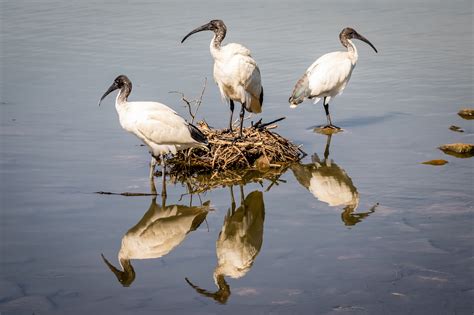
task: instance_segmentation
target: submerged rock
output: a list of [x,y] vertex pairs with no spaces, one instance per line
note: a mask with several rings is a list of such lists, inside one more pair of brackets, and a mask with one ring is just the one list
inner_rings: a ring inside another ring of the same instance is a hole
[[440,166],[445,164],[449,162],[448,161],[441,159],[433,159],[435,160],[431,160],[423,162],[422,163],[422,164],[431,165]]
[[464,131],[461,127],[453,125],[452,125],[448,128],[451,130],[457,132],[464,132]]
[[470,108],[463,108],[465,109],[461,109],[458,113],[459,116],[465,119],[471,120],[474,119],[474,109]]
[[459,143],[456,143],[452,144],[446,144],[439,147],[439,149],[443,151],[444,153],[460,158],[468,158],[474,156],[474,145],[472,144]]

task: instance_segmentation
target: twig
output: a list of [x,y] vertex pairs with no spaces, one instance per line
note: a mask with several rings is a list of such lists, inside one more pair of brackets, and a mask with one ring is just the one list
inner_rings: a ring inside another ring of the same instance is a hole
[[156,196],[160,194],[156,193],[143,193],[125,192],[119,193],[102,191],[93,192],[96,193],[94,194],[110,195],[131,196]]
[[[205,77],[203,86],[200,97],[199,98],[196,103],[196,109],[194,114],[196,115],[199,109],[201,104],[202,104],[202,99],[206,88],[207,82],[207,77]],[[194,121],[194,115],[192,118],[192,124]]]
[[[207,76],[204,80],[203,87],[201,91],[200,95],[197,99],[189,100],[185,97],[184,93],[179,91],[171,91],[168,93],[172,93],[181,95],[181,100],[185,103],[187,108],[188,108],[189,115],[191,116],[191,123],[194,123],[195,118],[200,107],[202,103],[202,99],[207,85]],[[197,107],[196,108],[193,113],[192,107],[193,105]]]
[[189,113],[192,118],[192,120],[194,120],[194,116],[192,112],[192,107],[191,102],[193,101],[188,101],[185,96],[184,93],[177,91],[169,91],[169,93],[180,94],[181,96],[181,100],[186,103]]

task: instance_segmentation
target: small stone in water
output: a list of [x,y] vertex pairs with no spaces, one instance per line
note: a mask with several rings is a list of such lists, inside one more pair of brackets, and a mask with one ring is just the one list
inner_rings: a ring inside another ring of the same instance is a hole
[[434,159],[436,160],[431,160],[423,162],[422,163],[422,164],[431,165],[440,166],[445,164],[449,162],[448,161],[441,159]]
[[452,144],[446,144],[439,147],[439,149],[443,151],[446,154],[461,158],[466,158],[474,156],[474,145],[472,144],[459,143],[456,143]]
[[464,130],[462,128],[458,126],[453,125],[449,127],[450,130],[458,132],[464,132]]
[[458,115],[465,119],[469,120],[474,119],[474,109],[470,108],[463,108],[465,109],[461,109],[458,113]]

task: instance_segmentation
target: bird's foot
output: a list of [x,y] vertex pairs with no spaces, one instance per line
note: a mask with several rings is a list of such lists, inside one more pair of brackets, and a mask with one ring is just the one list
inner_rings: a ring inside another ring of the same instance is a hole
[[232,140],[232,144],[234,144],[239,141],[243,141],[244,139],[245,138],[241,135],[240,135],[236,137]]
[[340,130],[341,130],[341,128],[337,126],[330,124],[323,126],[320,128],[325,129]]
[[227,128],[223,130],[222,133],[225,134],[229,133],[233,133],[233,129],[229,128]]

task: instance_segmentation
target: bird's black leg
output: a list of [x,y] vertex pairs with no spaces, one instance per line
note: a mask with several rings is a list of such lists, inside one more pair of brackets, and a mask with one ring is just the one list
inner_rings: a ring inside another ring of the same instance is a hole
[[243,126],[245,111],[245,103],[243,103],[241,107],[240,118],[240,129],[239,138],[242,138],[243,136],[242,134],[243,130]]
[[166,171],[165,158],[164,154],[161,155],[161,159],[162,177],[162,196],[166,196],[167,195],[166,186]]
[[340,128],[332,124],[332,122],[330,116],[329,109],[329,105],[330,104],[326,103],[326,97],[324,97],[323,102],[324,107],[326,114],[327,121],[327,125],[323,127],[327,128],[336,129],[340,129]]
[[228,132],[232,132],[233,130],[232,126],[233,120],[233,116],[234,106],[235,108],[233,100],[230,100],[230,114],[229,127],[227,131]]

